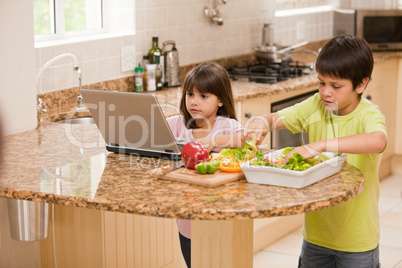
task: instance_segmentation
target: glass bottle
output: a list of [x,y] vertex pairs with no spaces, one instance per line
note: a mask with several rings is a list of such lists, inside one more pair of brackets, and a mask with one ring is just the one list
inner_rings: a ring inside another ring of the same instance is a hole
[[143,80],[144,82],[143,87],[144,91],[147,91],[147,73],[146,66],[149,65],[149,57],[148,55],[144,55],[143,58],[142,62],[142,66],[144,66],[143,75]]
[[135,68],[135,76],[134,74],[135,80],[135,84],[134,91],[139,92],[143,92],[144,90],[143,86],[144,82],[143,77],[143,68],[139,63],[139,66]]
[[149,64],[146,66],[147,72],[147,91],[156,91],[156,75],[155,77],[156,64]]
[[150,64],[154,64],[154,54],[157,52],[159,52],[160,57],[162,54],[162,50],[159,48],[158,43],[158,37],[152,37],[152,47],[149,51],[148,54],[149,58],[149,62]]
[[155,52],[154,57],[154,62],[156,66],[155,69],[155,74],[156,86],[156,90],[162,90],[163,85],[162,82],[161,77],[162,79],[162,68],[160,64],[160,54],[159,52]]

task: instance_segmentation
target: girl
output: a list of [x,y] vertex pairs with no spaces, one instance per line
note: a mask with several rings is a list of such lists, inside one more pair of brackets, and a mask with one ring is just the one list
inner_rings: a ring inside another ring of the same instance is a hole
[[[190,140],[198,139],[205,144],[202,140],[209,141],[217,135],[224,135],[236,133],[243,129],[240,123],[236,121],[232,89],[229,77],[225,69],[217,63],[210,62],[199,65],[187,73],[184,83],[180,106],[181,114],[166,119],[175,137]],[[178,220],[177,219],[182,253],[188,267],[191,267],[191,229],[190,220]]]

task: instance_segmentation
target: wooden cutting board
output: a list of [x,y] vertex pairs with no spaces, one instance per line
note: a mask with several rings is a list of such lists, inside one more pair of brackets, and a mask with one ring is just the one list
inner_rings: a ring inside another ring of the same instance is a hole
[[151,171],[151,176],[159,179],[163,179],[182,182],[199,185],[207,187],[213,187],[245,178],[243,172],[233,173],[224,172],[219,170],[212,174],[207,174],[203,175],[199,174],[196,170],[193,170],[182,167],[180,168],[165,174],[166,175],[160,175],[161,169],[155,169]]

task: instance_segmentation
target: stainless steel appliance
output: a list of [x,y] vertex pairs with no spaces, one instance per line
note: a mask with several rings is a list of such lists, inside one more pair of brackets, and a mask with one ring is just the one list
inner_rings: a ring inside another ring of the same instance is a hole
[[[271,136],[271,149],[280,149],[286,147],[295,147],[300,146],[304,144],[309,144],[309,138],[307,133],[299,133],[293,134],[289,132],[289,131],[285,129],[278,130],[272,131]],[[272,103],[271,108],[271,112],[276,112],[283,109],[291,106],[295,104],[303,101],[317,93],[319,91],[314,91],[288,99],[274,103]]]
[[173,87],[180,86],[180,78],[179,61],[179,57],[178,52],[175,46],[175,41],[168,40],[168,41],[163,42],[163,46],[162,50],[164,55],[164,74],[165,78],[164,85],[166,87]]
[[372,50],[402,50],[402,9],[394,9],[392,10],[356,10],[356,17],[355,34],[358,36],[362,36],[369,43]]
[[386,10],[334,10],[334,34],[337,35],[346,33],[363,37],[369,44],[371,49],[374,51],[397,50],[402,50],[402,9],[388,9]]

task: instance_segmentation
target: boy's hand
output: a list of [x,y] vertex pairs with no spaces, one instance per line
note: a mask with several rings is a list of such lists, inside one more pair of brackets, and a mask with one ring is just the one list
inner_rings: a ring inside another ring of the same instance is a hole
[[299,153],[303,158],[307,159],[312,158],[322,153],[321,146],[320,142],[315,142],[310,144],[309,144],[298,147],[291,151],[285,156],[284,163],[287,163],[288,159],[294,155],[292,154]]

